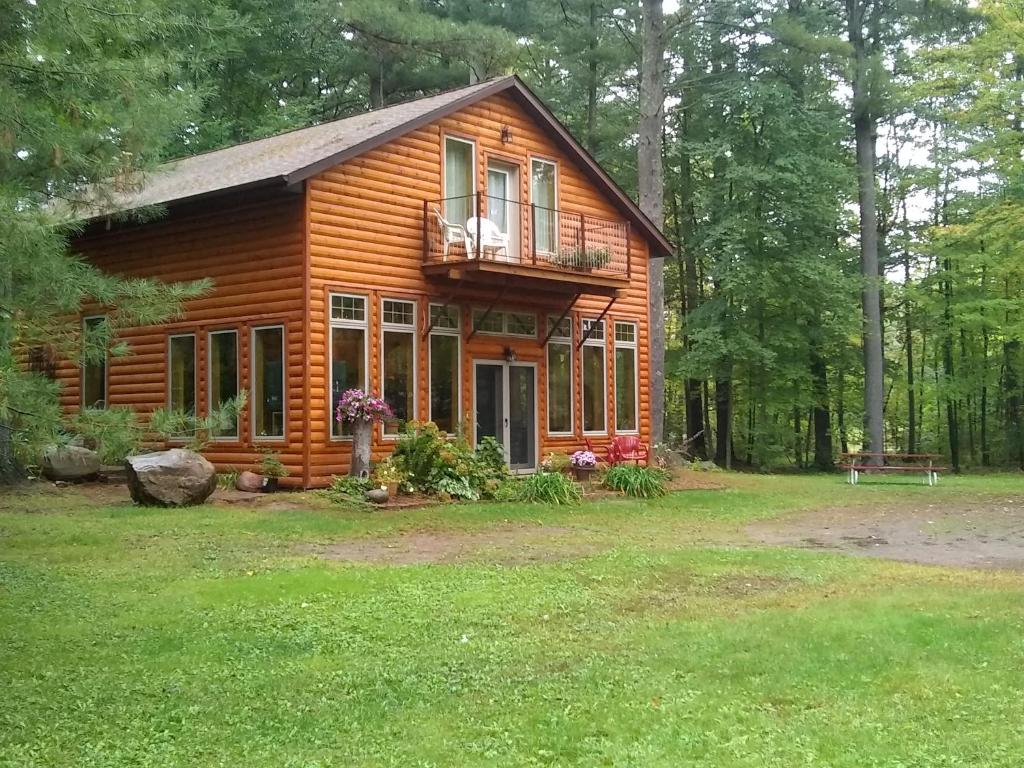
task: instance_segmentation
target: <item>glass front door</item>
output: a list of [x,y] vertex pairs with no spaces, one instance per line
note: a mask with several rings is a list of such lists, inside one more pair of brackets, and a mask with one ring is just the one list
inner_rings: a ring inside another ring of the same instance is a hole
[[475,365],[475,433],[477,444],[486,436],[494,437],[502,446],[509,466],[513,471],[533,471],[537,465],[536,368],[531,364],[477,361]]

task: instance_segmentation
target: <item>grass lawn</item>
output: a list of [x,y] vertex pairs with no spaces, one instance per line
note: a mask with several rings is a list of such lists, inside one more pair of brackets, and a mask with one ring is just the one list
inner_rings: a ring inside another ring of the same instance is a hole
[[[1019,475],[945,479],[937,489],[880,480],[852,489],[836,477],[729,477],[727,490],[683,492],[649,503],[609,500],[572,509],[463,504],[375,514],[341,508],[273,511],[218,506],[181,510],[149,510],[93,504],[76,492],[0,494],[0,766],[682,766],[975,767],[1024,765],[1024,573],[942,568],[751,545],[742,532],[747,523],[835,505],[998,503],[1024,491]],[[316,546],[413,530],[454,537],[500,530],[517,534],[557,532],[561,547],[529,564],[513,563],[502,552],[449,563],[392,564],[327,560],[310,553]]]

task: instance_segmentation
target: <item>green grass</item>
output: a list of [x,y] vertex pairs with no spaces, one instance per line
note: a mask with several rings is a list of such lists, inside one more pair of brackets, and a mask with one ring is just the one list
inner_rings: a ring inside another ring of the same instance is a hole
[[[944,479],[938,489],[880,481],[850,489],[837,477],[734,477],[727,490],[685,492],[649,501],[611,500],[574,507],[484,504],[379,513],[333,508],[271,512],[232,507],[161,510],[92,505],[69,493],[0,495],[0,766],[770,766],[889,767],[1020,766],[1024,759],[1024,574],[932,568],[745,545],[740,530],[748,522],[824,506],[996,501],[1022,492],[1019,475]],[[513,567],[494,562],[404,566],[327,562],[302,553],[299,546],[413,530],[461,533],[507,526],[507,522],[562,527],[594,552],[585,557]]]

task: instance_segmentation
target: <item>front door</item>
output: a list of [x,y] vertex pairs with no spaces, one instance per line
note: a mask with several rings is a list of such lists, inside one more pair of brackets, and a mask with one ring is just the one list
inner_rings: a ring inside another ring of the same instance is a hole
[[476,361],[474,365],[475,377],[475,435],[477,444],[486,436],[494,437],[502,446],[510,469],[517,472],[535,471],[537,462],[536,369],[533,364],[490,361]]

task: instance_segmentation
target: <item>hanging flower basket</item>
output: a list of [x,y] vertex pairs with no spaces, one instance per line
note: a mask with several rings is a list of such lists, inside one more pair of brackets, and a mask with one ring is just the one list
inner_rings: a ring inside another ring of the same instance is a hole
[[370,459],[373,424],[393,417],[392,410],[383,399],[358,389],[349,389],[342,394],[336,406],[335,417],[338,422],[350,424],[353,442],[350,475],[357,477],[369,477]]

